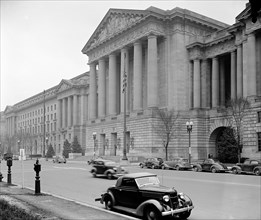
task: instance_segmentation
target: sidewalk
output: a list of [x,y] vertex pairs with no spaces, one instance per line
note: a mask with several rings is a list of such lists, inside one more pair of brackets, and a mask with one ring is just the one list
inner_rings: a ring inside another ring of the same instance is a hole
[[135,219],[137,218],[130,217],[117,213],[110,212],[104,209],[99,208],[95,207],[85,204],[81,204],[74,201],[64,199],[53,196],[49,194],[42,193],[41,195],[35,195],[34,191],[26,188],[22,188],[16,185],[10,185],[5,182],[0,182],[0,198],[5,200],[12,204],[24,209],[28,212],[31,212],[33,215],[41,217],[41,219],[54,220],[66,219],[71,220],[116,220]]

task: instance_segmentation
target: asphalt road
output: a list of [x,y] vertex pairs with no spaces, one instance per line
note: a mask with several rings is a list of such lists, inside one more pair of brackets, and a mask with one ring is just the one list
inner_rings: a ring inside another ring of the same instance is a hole
[[[195,207],[189,219],[246,219],[261,219],[261,211],[260,207],[261,193],[261,177],[252,175],[237,175],[226,173],[226,174],[186,171],[161,170],[143,169],[133,166],[128,168],[129,172],[137,172],[146,171],[158,174],[160,180],[164,185],[177,188],[178,192],[183,192],[191,198]],[[69,162],[66,164],[55,164],[50,161],[41,160],[41,170],[40,175],[41,187],[41,191],[67,198],[99,207],[104,207],[99,202],[95,202],[94,199],[99,197],[101,193],[105,191],[110,186],[115,184],[116,180],[108,180],[105,178],[93,178],[89,171],[91,166],[83,162]],[[22,163],[19,161],[13,161],[12,172],[12,183],[35,189],[35,173],[33,169],[35,160],[27,160]],[[6,162],[2,160],[1,169],[5,179],[7,178],[7,169]]]

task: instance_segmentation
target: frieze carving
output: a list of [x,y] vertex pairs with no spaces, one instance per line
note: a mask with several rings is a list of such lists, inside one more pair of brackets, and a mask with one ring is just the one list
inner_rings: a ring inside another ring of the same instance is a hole
[[131,43],[133,43],[142,37],[147,36],[150,34],[161,35],[165,35],[165,31],[164,27],[160,24],[156,23],[150,23],[135,30],[127,33],[122,36],[122,37],[109,42],[101,47],[98,47],[94,49],[88,53],[89,59],[89,63],[90,63],[104,56],[108,55],[114,51],[118,50],[127,45]]
[[89,46],[91,47],[96,45],[108,38],[134,24],[139,20],[143,18],[143,15],[133,14],[128,14],[114,13],[112,14],[111,14],[106,23],[100,30],[96,37],[94,38],[93,43]]
[[209,58],[217,56],[221,54],[223,54],[229,52],[230,52],[236,49],[236,48],[235,44],[234,39],[233,39],[220,43],[213,45],[209,46],[211,47],[206,47],[205,52],[205,56]]
[[58,91],[60,92],[68,89],[72,86],[69,85],[64,83],[64,84],[61,85]]

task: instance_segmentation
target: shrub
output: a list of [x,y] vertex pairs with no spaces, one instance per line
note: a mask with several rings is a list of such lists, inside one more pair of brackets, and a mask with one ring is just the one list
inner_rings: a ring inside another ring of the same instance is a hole
[[78,141],[77,136],[74,136],[74,139],[72,145],[72,153],[82,153],[82,149]]
[[72,153],[71,145],[68,141],[67,138],[64,142],[63,148],[64,148],[63,152],[63,156],[66,158],[70,157],[69,156],[69,153]]
[[29,213],[28,213],[24,210],[13,205],[10,205],[7,201],[3,200],[0,199],[0,210],[1,216],[0,214],[1,220],[11,220],[9,219],[18,220],[39,220],[42,218],[34,216]]
[[46,156],[48,158],[52,158],[55,154],[54,150],[51,144],[50,144],[48,148],[48,150]]

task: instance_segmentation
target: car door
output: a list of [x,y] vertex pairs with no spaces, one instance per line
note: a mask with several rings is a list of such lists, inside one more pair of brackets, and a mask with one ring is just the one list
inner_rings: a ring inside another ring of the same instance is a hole
[[250,172],[251,171],[251,167],[250,160],[245,160],[241,167],[242,169],[242,171],[246,172]]
[[139,204],[139,191],[134,178],[123,178],[122,181],[121,186],[118,187],[117,198],[117,203],[118,201],[120,205],[131,208],[137,208],[137,207]]
[[210,160],[209,159],[205,159],[207,160],[204,160],[202,166],[202,170],[206,171],[210,171],[210,168],[212,164]]

